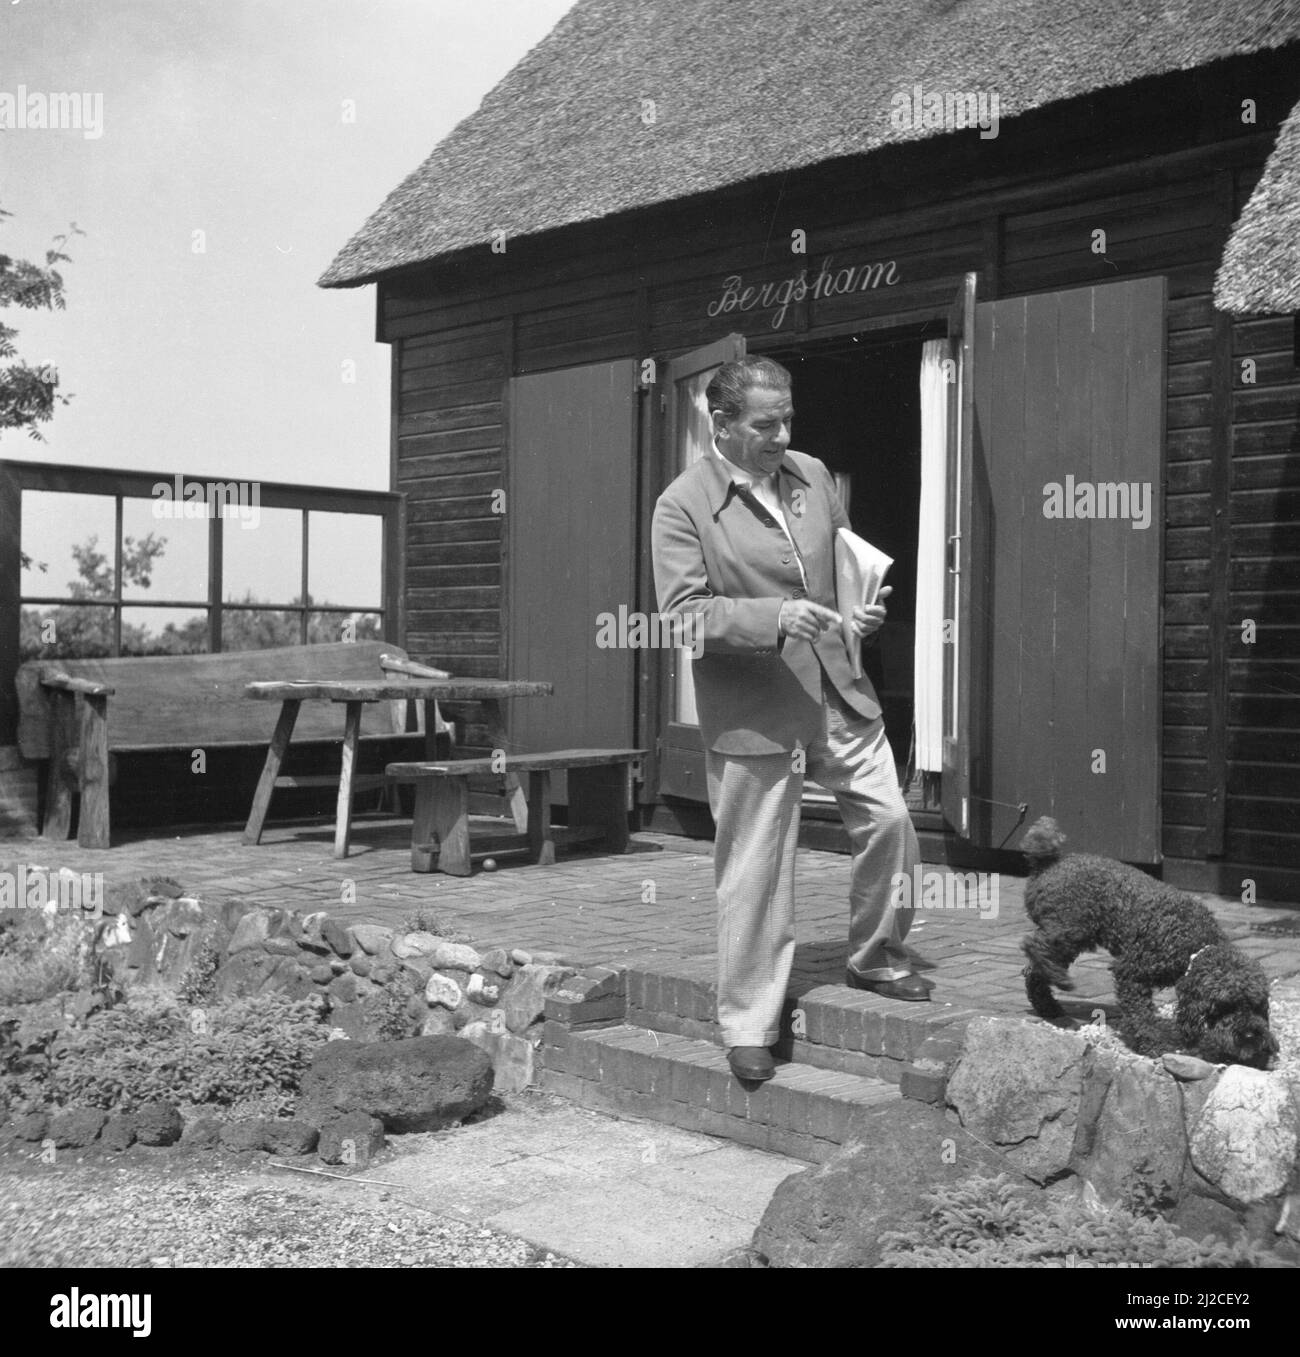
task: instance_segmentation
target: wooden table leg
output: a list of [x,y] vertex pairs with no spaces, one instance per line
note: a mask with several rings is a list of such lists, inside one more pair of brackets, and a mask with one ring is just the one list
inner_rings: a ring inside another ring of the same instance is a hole
[[438,867],[440,871],[460,876],[469,876],[472,869],[469,830],[469,798],[468,779],[463,777],[433,779],[433,817],[434,831],[439,843]]
[[[509,771],[505,776],[505,794],[515,825],[516,831],[521,833],[527,830],[529,822],[528,803],[517,775]],[[507,730],[500,702],[496,699],[481,699],[481,705],[492,750],[506,750]]]
[[259,843],[277,777],[294,728],[301,702],[294,699],[285,699],[271,741],[242,839],[245,844]]
[[556,859],[551,819],[551,797],[550,770],[530,770],[529,778],[527,834],[532,861],[540,865],[553,865]]
[[80,727],[81,800],[77,836],[78,846],[85,848],[108,848],[110,844],[109,764],[107,696],[87,694],[83,697]]
[[348,701],[346,705],[346,714],[336,818],[334,854],[335,858],[346,858],[349,850],[353,792],[353,780],[357,759],[358,742],[363,705],[360,701]]
[[603,827],[606,834],[605,847],[611,853],[625,853],[629,847],[630,837],[628,826],[628,790],[630,766],[627,762],[605,766],[572,768],[568,771],[569,821],[571,825],[587,825]]

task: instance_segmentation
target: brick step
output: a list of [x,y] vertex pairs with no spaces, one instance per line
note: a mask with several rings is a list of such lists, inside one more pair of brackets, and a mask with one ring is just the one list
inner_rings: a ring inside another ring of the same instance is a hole
[[776,1077],[762,1085],[746,1087],[732,1076],[723,1050],[710,1040],[623,1023],[600,1027],[574,1027],[552,1019],[545,1023],[541,1087],[587,1107],[647,1118],[812,1162],[822,1162],[854,1134],[868,1109],[900,1099],[898,1086],[883,1079],[813,1067],[805,1063],[778,1063]]
[[[885,998],[839,984],[806,985],[794,984],[782,1010],[777,1057],[825,1070],[900,1083],[907,1067],[922,1057],[922,1049],[931,1038],[959,1037],[976,1011],[947,1002],[909,1003]],[[617,1016],[633,1026],[719,1044],[712,961],[656,964],[653,969],[631,965],[624,971],[625,1005]]]

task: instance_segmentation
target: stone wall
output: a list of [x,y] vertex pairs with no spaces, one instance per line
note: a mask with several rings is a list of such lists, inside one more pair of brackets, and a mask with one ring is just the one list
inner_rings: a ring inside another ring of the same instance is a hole
[[555,954],[500,948],[485,951],[424,931],[402,931],[370,924],[344,926],[324,912],[304,914],[238,900],[215,903],[185,895],[174,883],[154,881],[142,886],[110,889],[96,949],[108,971],[122,987],[164,986],[190,997],[204,980],[215,999],[278,991],[297,998],[320,993],[328,1003],[328,1020],[338,1036],[366,1042],[410,1036],[454,1034],[479,1046],[492,1059],[497,1092],[518,1091],[533,1082],[546,998],[576,971]]
[[1300,1261],[1300,1092],[1292,1069],[1265,1072],[1238,1065],[1220,1066],[1180,1053],[1153,1059],[1133,1055],[1101,1027],[1066,1031],[1036,1020],[982,1017],[969,1023],[962,1048],[949,1068],[942,1096],[950,1117],[1034,1182],[1045,1186],[1074,1176],[1089,1185],[1102,1201],[1152,1204],[1190,1235],[1232,1237],[1239,1231]]

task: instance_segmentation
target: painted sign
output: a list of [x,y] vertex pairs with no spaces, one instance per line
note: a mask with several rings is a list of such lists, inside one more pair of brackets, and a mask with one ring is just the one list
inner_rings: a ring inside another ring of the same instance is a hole
[[771,327],[778,330],[784,322],[791,304],[801,302],[810,296],[817,299],[894,285],[898,282],[896,260],[879,261],[835,269],[833,256],[827,256],[810,282],[807,267],[784,279],[746,286],[742,274],[732,274],[724,279],[722,293],[707,308],[708,317],[713,318],[735,311],[774,308]]

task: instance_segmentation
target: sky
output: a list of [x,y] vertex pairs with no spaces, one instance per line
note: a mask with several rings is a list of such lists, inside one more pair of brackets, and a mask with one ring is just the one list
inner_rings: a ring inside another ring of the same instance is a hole
[[388,489],[389,348],[375,342],[375,288],[320,290],[314,281],[386,196],[572,6],[570,0],[0,0],[0,95],[81,93],[86,127],[0,130],[0,205],[14,216],[0,221],[0,253],[41,262],[54,237],[76,223],[65,266],[66,312],[4,311],[26,362],[55,364],[70,405],[58,407],[41,444],[16,431],[0,431],[0,458],[369,489]]

